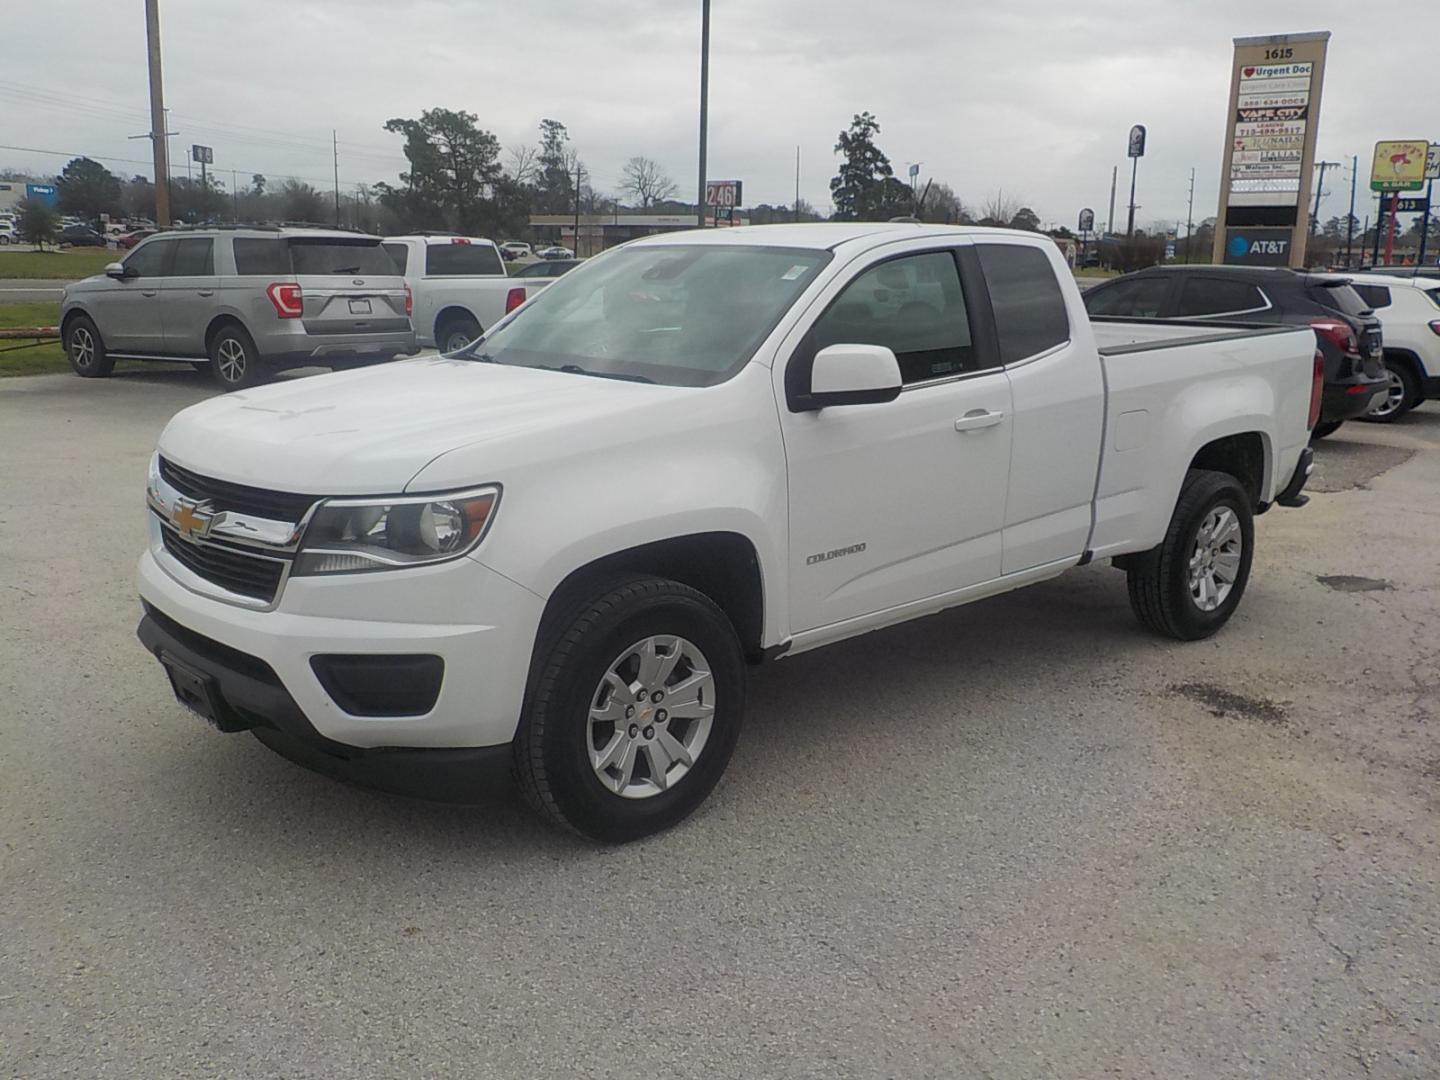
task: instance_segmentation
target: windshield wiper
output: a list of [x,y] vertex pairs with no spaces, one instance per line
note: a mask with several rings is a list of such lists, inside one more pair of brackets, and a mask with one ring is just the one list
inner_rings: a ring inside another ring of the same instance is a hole
[[653,384],[654,380],[642,375],[599,371],[585,368],[572,363],[557,366],[541,365],[532,365],[540,369],[553,371],[626,381]]
[[355,274],[360,272],[360,266],[351,266],[353,267],[333,268],[330,271],[331,274]]

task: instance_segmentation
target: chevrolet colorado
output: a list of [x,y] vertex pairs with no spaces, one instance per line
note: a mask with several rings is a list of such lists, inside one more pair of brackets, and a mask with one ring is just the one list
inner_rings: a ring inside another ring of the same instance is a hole
[[235,393],[181,411],[164,430],[146,482],[150,542],[139,563],[140,639],[161,661],[176,696],[223,731],[251,730],[270,747],[331,774],[438,794],[478,792],[495,767],[513,770],[530,801],[550,820],[602,842],[634,839],[679,822],[705,799],[725,768],[740,732],[748,663],[779,658],[1032,583],[1103,557],[1126,571],[1133,610],[1150,629],[1181,640],[1207,637],[1229,620],[1247,586],[1255,540],[1253,517],[1276,503],[1301,506],[1324,370],[1311,328],[1090,320],[1056,246],[1037,234],[892,223],[747,227],[650,237],[595,257],[504,318],[465,351]]

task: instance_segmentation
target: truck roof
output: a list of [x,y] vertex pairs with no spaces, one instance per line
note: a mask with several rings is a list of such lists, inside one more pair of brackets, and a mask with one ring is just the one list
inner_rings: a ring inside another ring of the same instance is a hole
[[829,222],[759,225],[691,230],[654,235],[633,241],[631,246],[658,246],[704,244],[773,246],[799,248],[832,249],[852,241],[885,236],[942,237],[982,235],[1047,239],[1042,234],[999,228],[926,224],[909,221],[888,222]]

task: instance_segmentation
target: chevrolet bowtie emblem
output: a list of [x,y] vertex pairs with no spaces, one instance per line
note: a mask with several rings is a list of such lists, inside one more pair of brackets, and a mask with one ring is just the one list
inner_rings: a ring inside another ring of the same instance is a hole
[[203,504],[199,504],[182,499],[176,501],[169,514],[170,523],[186,538],[203,538],[208,534],[215,515]]

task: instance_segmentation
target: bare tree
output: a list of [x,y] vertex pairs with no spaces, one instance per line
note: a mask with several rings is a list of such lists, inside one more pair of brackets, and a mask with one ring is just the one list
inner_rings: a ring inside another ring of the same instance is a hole
[[630,158],[623,169],[620,187],[622,192],[631,195],[641,208],[648,209],[656,204],[673,198],[679,192],[676,184],[662,169],[658,163],[641,155]]
[[515,181],[523,185],[528,185],[533,182],[539,171],[536,147],[524,144],[517,144],[507,149],[506,171]]
[[1022,204],[1013,197],[1007,197],[1001,188],[983,204],[981,224],[1008,226],[1020,209]]

